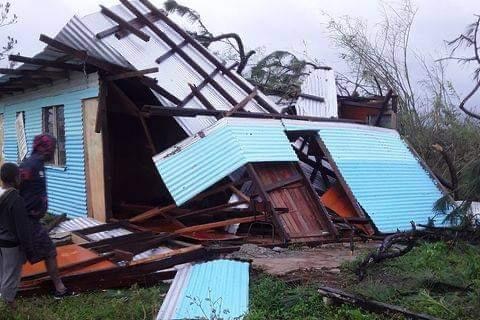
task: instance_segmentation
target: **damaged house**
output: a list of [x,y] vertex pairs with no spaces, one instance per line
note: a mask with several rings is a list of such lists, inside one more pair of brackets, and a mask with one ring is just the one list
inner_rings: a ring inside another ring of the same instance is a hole
[[0,69],[0,107],[5,161],[17,162],[28,156],[34,135],[47,131],[57,137],[57,152],[46,171],[50,212],[75,217],[90,217],[102,222],[125,221],[149,232],[170,234],[195,243],[227,241],[249,241],[263,243],[306,242],[319,243],[410,229],[410,221],[425,225],[433,217],[432,206],[444,193],[441,185],[418,155],[396,131],[396,97],[391,91],[384,97],[360,98],[336,96],[333,70],[328,68],[316,70],[306,79],[296,105],[283,114],[270,99],[235,72],[235,65],[227,66],[147,0],[134,1],[120,0],[121,4],[81,18],[73,17],[54,38],[43,35],[39,39],[47,46],[34,57],[10,56],[10,60],[22,63],[17,69]]

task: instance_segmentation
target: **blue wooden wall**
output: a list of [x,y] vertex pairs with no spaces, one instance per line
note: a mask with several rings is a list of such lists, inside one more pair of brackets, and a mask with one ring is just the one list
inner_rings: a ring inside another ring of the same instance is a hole
[[16,112],[25,111],[25,129],[29,153],[30,155],[33,138],[42,131],[42,107],[64,105],[66,150],[66,167],[53,167],[47,166],[46,172],[49,203],[49,212],[57,214],[66,213],[72,217],[87,216],[87,199],[85,169],[82,100],[98,96],[98,81],[96,75],[91,75],[88,79],[83,76],[32,92],[16,95],[10,98],[0,100],[0,113],[4,113],[4,146],[5,162],[16,162],[18,155],[15,122]]

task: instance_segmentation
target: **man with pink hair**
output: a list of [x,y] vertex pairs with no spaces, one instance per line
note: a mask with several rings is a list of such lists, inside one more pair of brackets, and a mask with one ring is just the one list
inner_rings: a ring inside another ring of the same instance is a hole
[[45,261],[46,267],[55,287],[55,292],[54,297],[59,299],[72,294],[64,285],[59,275],[56,256],[56,248],[49,236],[47,231],[39,220],[44,217],[48,208],[48,203],[45,172],[45,163],[51,160],[54,156],[56,145],[56,138],[48,134],[40,134],[35,137],[33,143],[33,149],[31,155],[20,164],[20,175],[21,179],[20,190],[20,194],[24,199],[27,211],[32,224],[33,254],[29,259],[32,264],[41,261]]

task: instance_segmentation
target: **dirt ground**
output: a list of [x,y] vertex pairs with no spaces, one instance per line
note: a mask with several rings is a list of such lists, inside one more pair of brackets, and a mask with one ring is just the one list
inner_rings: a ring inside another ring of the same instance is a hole
[[282,277],[289,276],[294,278],[296,274],[300,277],[309,276],[321,276],[327,280],[334,277],[340,273],[340,267],[343,263],[352,261],[359,255],[378,246],[377,242],[369,242],[367,243],[355,243],[353,253],[349,243],[339,243],[331,244],[315,247],[298,247],[284,248],[276,247],[272,249],[260,247],[252,244],[246,244],[242,246],[240,250],[229,255],[229,258],[250,260],[252,267],[255,271],[261,271],[276,276]]

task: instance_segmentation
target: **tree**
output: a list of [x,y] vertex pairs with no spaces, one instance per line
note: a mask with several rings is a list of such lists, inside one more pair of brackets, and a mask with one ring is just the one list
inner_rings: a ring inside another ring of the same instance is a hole
[[[447,42],[447,45],[452,48],[451,51],[450,56],[444,59],[453,60],[465,65],[474,65],[473,79],[474,83],[473,87],[465,97],[461,101],[459,105],[459,109],[469,116],[476,119],[480,120],[480,113],[466,107],[466,103],[479,91],[480,87],[480,15],[474,14],[476,18],[474,22],[468,25],[464,33],[460,34],[457,38]],[[456,54],[461,48],[471,52],[467,55],[463,55],[457,56]]]
[[[413,88],[409,66],[409,58],[412,53],[409,47],[410,34],[416,11],[410,0],[406,0],[393,5],[387,2],[382,2],[382,20],[377,25],[376,33],[371,35],[366,21],[348,16],[336,18],[327,15],[328,20],[327,29],[334,44],[340,50],[340,56],[346,63],[350,70],[349,74],[338,74],[337,81],[340,92],[345,92],[354,95],[383,95],[388,89],[392,89],[399,97],[399,107],[405,112],[417,114],[417,100]],[[354,87],[351,92],[347,89]]]
[[[17,15],[11,12],[11,3],[7,1],[8,2],[0,3],[0,27],[5,27],[5,26],[13,24],[17,22]],[[7,41],[5,45],[1,48],[0,53],[0,61],[7,57],[9,52],[13,49],[17,42],[12,36],[7,36]]]
[[280,97],[277,103],[281,102],[287,104],[296,98],[300,92],[300,86],[304,77],[313,69],[319,68],[318,62],[311,60],[302,59],[290,52],[284,51],[274,51],[264,56],[257,59],[253,59],[254,55],[258,54],[259,49],[253,50],[247,50],[241,37],[236,33],[232,32],[215,35],[209,31],[203,22],[199,13],[193,9],[182,5],[174,0],[167,0],[164,4],[164,8],[168,13],[177,15],[188,20],[192,29],[187,31],[194,38],[208,48],[212,49],[213,44],[220,44],[219,50],[214,52],[225,61],[238,64],[236,68],[237,73],[242,74],[254,85],[267,94]]

